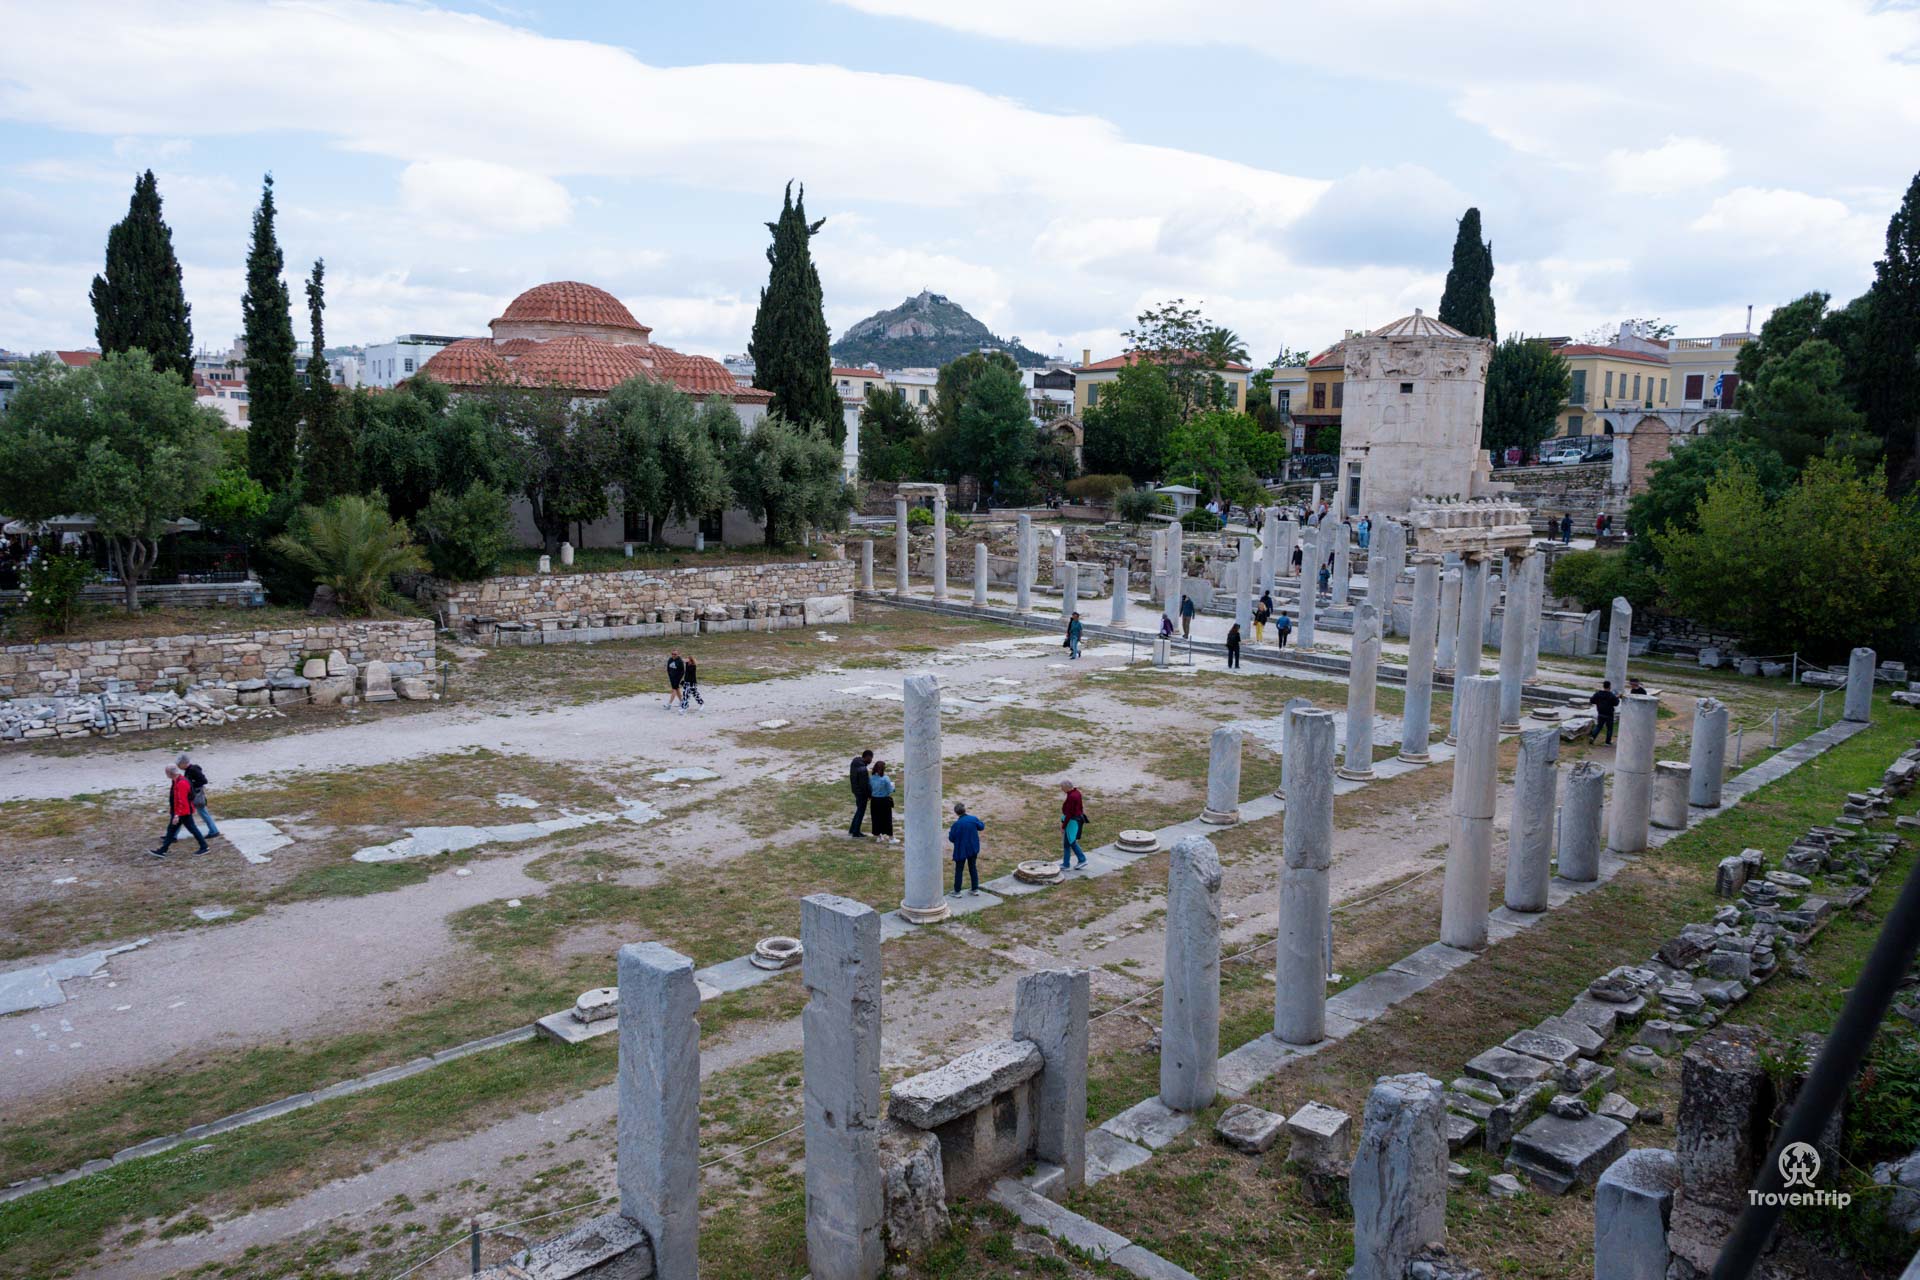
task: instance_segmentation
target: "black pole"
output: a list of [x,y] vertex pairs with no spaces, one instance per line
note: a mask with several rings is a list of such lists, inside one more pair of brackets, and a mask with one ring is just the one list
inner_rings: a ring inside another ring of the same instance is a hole
[[1920,944],[1920,864],[1917,860],[1853,988],[1761,1170],[1748,1206],[1743,1210],[1714,1267],[1711,1280],[1746,1280],[1770,1238],[1783,1206],[1765,1201],[1783,1189],[1784,1181],[1779,1166],[1779,1153],[1794,1142],[1815,1144],[1842,1099],[1843,1092],[1853,1078]]
[[481,1266],[481,1236],[477,1224],[477,1220],[471,1220],[470,1225],[470,1274],[477,1276],[480,1272]]

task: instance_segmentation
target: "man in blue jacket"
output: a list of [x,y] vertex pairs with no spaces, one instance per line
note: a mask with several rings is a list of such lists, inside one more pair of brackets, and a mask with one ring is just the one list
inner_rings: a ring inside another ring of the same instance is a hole
[[950,827],[947,838],[953,846],[954,882],[951,896],[957,897],[961,894],[963,871],[971,876],[971,896],[978,896],[980,891],[977,864],[980,848],[980,833],[985,829],[982,820],[967,813],[964,803],[956,803],[952,808],[957,817]]

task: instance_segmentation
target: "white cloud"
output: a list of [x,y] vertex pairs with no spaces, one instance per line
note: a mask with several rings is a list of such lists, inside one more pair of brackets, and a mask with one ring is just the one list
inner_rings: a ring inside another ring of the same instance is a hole
[[1428,265],[1445,260],[1460,212],[1472,202],[1454,185],[1422,165],[1404,164],[1387,169],[1363,168],[1334,183],[1289,231],[1289,246],[1300,259],[1340,265],[1379,264]]
[[565,187],[553,179],[490,161],[460,158],[417,161],[408,165],[399,178],[402,206],[409,213],[431,225],[437,233],[463,235],[519,235],[564,227],[572,218],[574,200]]
[[1749,187],[1740,187],[1717,198],[1708,209],[1690,224],[1691,231],[1711,234],[1727,246],[1745,254],[1773,255],[1794,253],[1810,242],[1854,258],[1871,257],[1879,238],[1877,220],[1856,215],[1841,201],[1795,190]]
[[1660,195],[1690,188],[1712,186],[1727,175],[1731,167],[1727,149],[1705,139],[1670,136],[1662,146],[1645,150],[1615,149],[1607,154],[1603,170],[1611,186],[1627,193]]

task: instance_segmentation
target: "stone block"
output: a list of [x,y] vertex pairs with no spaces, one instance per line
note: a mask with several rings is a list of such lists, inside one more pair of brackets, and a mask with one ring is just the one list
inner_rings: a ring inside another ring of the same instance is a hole
[[1680,1183],[1679,1163],[1674,1152],[1650,1147],[1626,1152],[1606,1168],[1597,1182],[1594,1200],[1594,1280],[1665,1280],[1669,1263],[1668,1229],[1675,1191]]
[[1509,1095],[1516,1093],[1545,1078],[1553,1071],[1553,1063],[1503,1047],[1495,1047],[1478,1054],[1465,1065],[1468,1074],[1487,1080]]
[[877,1143],[884,1185],[885,1227],[889,1248],[913,1254],[926,1250],[945,1234],[949,1221],[946,1205],[946,1190],[940,1144],[935,1135],[888,1120],[877,1128]]
[[410,676],[397,678],[393,684],[399,698],[406,700],[431,700],[434,694],[433,681],[424,677]]
[[1511,1099],[1491,1108],[1483,1122],[1483,1148],[1490,1153],[1498,1154],[1506,1149],[1516,1132],[1544,1108],[1556,1086],[1552,1080],[1544,1080],[1528,1086]]
[[324,678],[328,673],[326,660],[322,658],[310,658],[303,664],[301,672],[303,677],[312,680]]
[[1768,1149],[1775,1087],[1762,1062],[1770,1042],[1756,1027],[1727,1025],[1700,1034],[1682,1057],[1680,1103],[1676,1120],[1677,1150],[1687,1197],[1734,1213],[1746,1207],[1746,1193]]
[[1287,1127],[1291,1140],[1288,1158],[1318,1172],[1344,1172],[1348,1165],[1351,1142],[1352,1118],[1345,1112],[1318,1102],[1309,1101],[1288,1118]]
[[[1607,1038],[1605,1033],[1589,1023],[1560,1015],[1552,1015],[1538,1023],[1535,1030],[1540,1033],[1572,1044],[1581,1057],[1591,1058],[1604,1047]],[[1510,1039],[1506,1047],[1520,1048]]]
[[1288,1122],[1283,1116],[1240,1102],[1228,1108],[1220,1117],[1216,1124],[1216,1133],[1230,1148],[1250,1154],[1263,1154],[1275,1145]]
[[275,706],[294,705],[305,705],[309,700],[309,689],[303,688],[278,688],[270,690],[270,704]]
[[310,689],[311,700],[316,705],[335,705],[340,703],[343,699],[352,695],[354,684],[351,676],[325,676],[312,681]]
[[1034,1088],[1035,1156],[1060,1167],[1067,1191],[1084,1186],[1086,1163],[1086,1105],[1089,1033],[1090,976],[1087,970],[1047,970],[1022,976],[1017,983],[1013,1026],[1014,1038],[1034,1044],[1042,1056],[1043,1068]]
[[1568,1039],[1535,1029],[1528,1029],[1516,1033],[1503,1043],[1503,1047],[1512,1051],[1545,1061],[1557,1066],[1563,1066],[1579,1055],[1579,1046]]
[[1349,1280],[1402,1280],[1406,1264],[1423,1246],[1445,1240],[1446,1169],[1449,1162],[1444,1131],[1444,1107],[1440,1083],[1428,1076],[1416,1074],[1380,1078],[1369,1094],[1350,1184],[1354,1226],[1354,1261]]
[[521,1280],[646,1280],[654,1275],[653,1253],[645,1230],[637,1221],[616,1212],[594,1219],[515,1256],[502,1274]]
[[1008,1091],[1039,1074],[1044,1063],[1038,1047],[1026,1040],[1003,1040],[973,1050],[936,1069],[896,1083],[888,1096],[889,1117],[922,1130],[934,1129],[985,1104],[995,1096]]
[[1537,1188],[1561,1195],[1577,1185],[1594,1185],[1603,1171],[1627,1149],[1626,1126],[1615,1120],[1595,1114],[1574,1118],[1549,1113],[1533,1121],[1514,1136],[1507,1160],[1508,1166],[1525,1175]]
[[811,596],[804,599],[803,604],[805,626],[852,623],[851,597],[847,595]]

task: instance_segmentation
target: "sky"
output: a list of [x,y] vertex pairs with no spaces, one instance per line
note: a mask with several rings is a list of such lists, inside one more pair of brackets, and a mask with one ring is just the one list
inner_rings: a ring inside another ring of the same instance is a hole
[[1114,354],[1139,311],[1178,296],[1238,332],[1259,362],[1437,306],[1459,215],[1477,205],[1493,247],[1500,332],[1581,335],[1630,317],[1662,318],[1690,337],[1731,331],[1811,288],[1848,300],[1869,283],[1888,219],[1920,163],[1920,0],[1628,0],[1555,6],[1497,0],[752,0],[735,3],[342,0],[0,1],[0,347],[27,351],[93,344],[88,287],[140,169],[155,169],[183,268],[197,345],[223,351],[237,332],[249,228],[264,173],[274,177],[298,334],[308,329],[300,278],[325,258],[330,344],[374,343],[408,332],[479,334],[516,293],[546,280],[579,279],[613,291],[664,345],[717,357],[745,350],[783,187],[802,183],[832,331],[929,288],[1046,355]]

